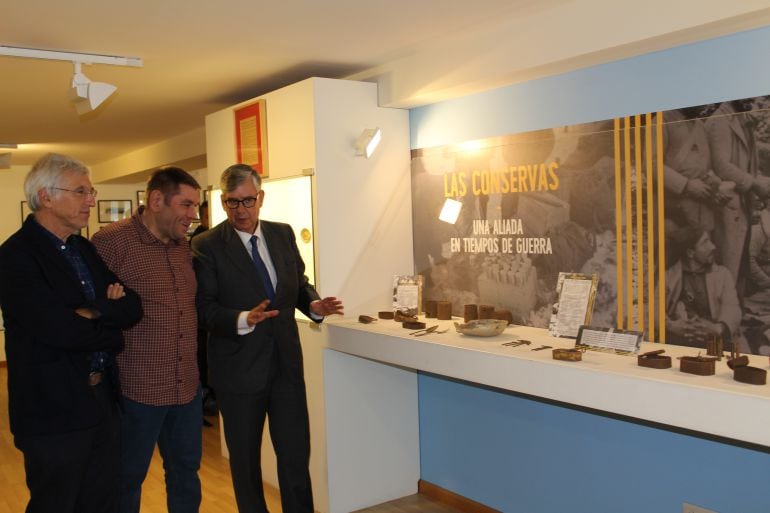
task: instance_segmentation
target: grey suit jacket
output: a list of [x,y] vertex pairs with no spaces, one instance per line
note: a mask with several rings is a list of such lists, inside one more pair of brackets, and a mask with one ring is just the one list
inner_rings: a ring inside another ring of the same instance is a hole
[[298,250],[293,232],[290,225],[260,220],[263,234],[277,274],[277,283],[274,301],[267,309],[279,309],[279,315],[257,324],[253,332],[242,336],[237,334],[237,318],[242,311],[248,311],[268,297],[249,255],[237,234],[227,221],[194,238],[192,244],[194,265],[198,282],[197,302],[199,318],[210,334],[208,350],[210,381],[214,389],[238,393],[257,393],[264,388],[277,362],[282,372],[301,383],[304,381],[302,355],[295,315],[295,307],[309,316],[309,304],[320,297],[305,275],[305,267]]

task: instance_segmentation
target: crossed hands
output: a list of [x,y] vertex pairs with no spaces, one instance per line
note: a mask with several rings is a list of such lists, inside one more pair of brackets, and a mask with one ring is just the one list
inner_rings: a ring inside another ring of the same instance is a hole
[[[126,295],[123,285],[118,282],[108,285],[106,295],[107,299],[114,300],[118,300]],[[75,310],[76,314],[87,319],[95,319],[101,316],[101,312],[91,307],[80,307]]]

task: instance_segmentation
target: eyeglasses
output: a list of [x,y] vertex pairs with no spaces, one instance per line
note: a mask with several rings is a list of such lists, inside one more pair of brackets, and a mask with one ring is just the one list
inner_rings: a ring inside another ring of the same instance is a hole
[[245,208],[251,208],[256,204],[257,198],[255,197],[248,197],[240,200],[232,198],[224,200],[225,205],[230,209],[237,209],[241,203]]
[[87,189],[81,187],[74,189],[70,189],[55,187],[52,189],[57,190],[71,192],[77,195],[81,198],[86,198],[84,197],[90,196],[96,198],[98,192],[95,188]]

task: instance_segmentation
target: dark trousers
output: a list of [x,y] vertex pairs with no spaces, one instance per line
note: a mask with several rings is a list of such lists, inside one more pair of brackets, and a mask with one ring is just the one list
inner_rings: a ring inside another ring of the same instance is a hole
[[98,425],[88,429],[53,435],[23,435],[15,437],[15,446],[23,452],[27,485],[30,491],[30,499],[25,513],[111,513],[116,511],[119,493],[120,423],[116,402],[108,384],[102,383],[91,387],[103,412],[103,420]]
[[208,377],[208,358],[207,354],[208,332],[199,328],[197,331],[197,358],[200,380],[204,393],[210,388]]
[[266,415],[276,456],[283,513],[314,513],[312,491],[308,467],[310,451],[309,422],[304,381],[288,380],[277,374],[264,392],[256,394],[235,394],[218,390],[217,396],[224,423],[224,432],[230,456],[230,466],[239,513],[268,513],[263,492],[260,451]]
[[161,406],[144,405],[124,397],[124,413],[122,417],[123,436],[122,440],[121,483],[122,489],[120,513],[138,513],[140,509],[142,484],[149,468],[156,443],[162,456],[165,475],[168,513],[198,513],[201,500],[201,487],[198,474],[202,453],[202,418],[200,389],[196,395],[188,404]]

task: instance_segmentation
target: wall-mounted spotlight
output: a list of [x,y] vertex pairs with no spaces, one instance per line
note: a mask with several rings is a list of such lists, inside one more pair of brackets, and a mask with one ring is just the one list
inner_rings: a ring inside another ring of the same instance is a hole
[[380,128],[375,128],[371,129],[365,129],[358,138],[356,142],[356,155],[368,158],[372,155],[381,140],[382,135]]
[[81,70],[81,62],[74,62],[75,71],[72,81],[72,86],[69,92],[69,99],[74,102],[75,107],[78,114],[82,115],[95,109],[100,106],[103,102],[117,90],[117,87],[111,84],[100,82],[93,82],[84,75]]
[[143,63],[141,58],[133,57],[127,57],[49,50],[4,46],[0,45],[0,56],[6,56],[38,59],[71,61],[74,65],[75,69],[69,94],[69,98],[75,102],[76,111],[81,115],[95,109],[105,101],[118,88],[110,84],[90,81],[81,71],[82,64],[104,64],[137,67],[141,67]]

